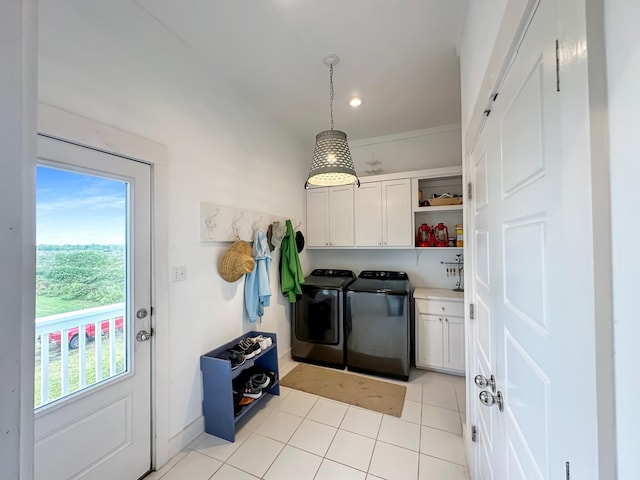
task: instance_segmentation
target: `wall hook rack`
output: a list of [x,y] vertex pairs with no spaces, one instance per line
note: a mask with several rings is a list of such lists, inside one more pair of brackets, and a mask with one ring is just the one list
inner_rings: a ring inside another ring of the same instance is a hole
[[267,231],[269,225],[275,221],[283,222],[289,218],[297,230],[302,225],[301,221],[293,218],[221,205],[200,202],[200,241],[229,242],[240,240],[252,242],[257,230]]

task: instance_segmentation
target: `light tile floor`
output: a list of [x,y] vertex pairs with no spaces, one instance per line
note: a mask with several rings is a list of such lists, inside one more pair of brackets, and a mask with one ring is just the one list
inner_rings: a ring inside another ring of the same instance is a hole
[[[462,433],[465,405],[465,384],[461,377],[413,369],[409,382],[397,382],[407,387],[402,417],[398,418],[363,409],[283,387],[280,396],[270,396],[237,423],[236,442],[232,443],[204,433],[158,471],[147,476],[146,480],[367,480],[373,479],[402,480],[468,480]],[[280,365],[281,378],[297,364],[292,360]]]

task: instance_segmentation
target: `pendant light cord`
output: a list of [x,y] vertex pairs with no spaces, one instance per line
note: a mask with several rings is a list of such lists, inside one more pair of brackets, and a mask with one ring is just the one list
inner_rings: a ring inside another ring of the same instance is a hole
[[334,130],[333,109],[334,90],[333,85],[333,64],[331,64],[330,67],[330,130]]

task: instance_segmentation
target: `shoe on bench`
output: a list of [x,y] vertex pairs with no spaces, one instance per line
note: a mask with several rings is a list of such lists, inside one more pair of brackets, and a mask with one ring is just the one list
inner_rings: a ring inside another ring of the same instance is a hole
[[264,391],[270,384],[271,382],[270,378],[266,374],[262,373],[257,373],[252,375],[249,381],[250,386],[255,389],[259,389]]
[[243,339],[245,340],[240,341],[236,346],[231,349],[237,352],[242,353],[246,359],[252,358],[259,353],[261,353],[261,350],[259,344],[248,339]]
[[256,336],[249,339],[251,340],[258,343],[261,349],[261,350],[265,350],[272,345],[272,341],[271,337],[260,335]]

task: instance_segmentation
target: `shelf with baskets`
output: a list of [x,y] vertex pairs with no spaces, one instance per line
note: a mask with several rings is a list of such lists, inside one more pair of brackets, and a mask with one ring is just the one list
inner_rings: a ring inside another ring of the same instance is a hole
[[[230,341],[201,356],[200,361],[203,386],[203,413],[205,420],[205,432],[233,442],[235,439],[235,423],[270,395],[280,395],[276,333],[251,331]],[[233,380],[240,376],[242,372],[254,366],[275,373],[275,380],[261,396],[242,408],[238,415],[234,415]],[[273,344],[252,358],[246,359],[244,363],[233,370],[230,361],[217,356],[234,347],[247,338],[252,338],[259,335],[271,338]]]
[[[462,229],[464,208],[463,199],[462,171],[460,167],[448,167],[425,171],[423,175],[412,177],[412,206],[415,238],[415,248],[420,250],[451,249],[462,249]],[[429,203],[437,203],[433,206]]]

